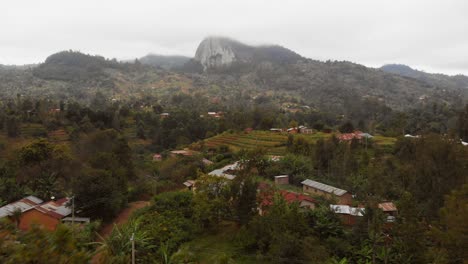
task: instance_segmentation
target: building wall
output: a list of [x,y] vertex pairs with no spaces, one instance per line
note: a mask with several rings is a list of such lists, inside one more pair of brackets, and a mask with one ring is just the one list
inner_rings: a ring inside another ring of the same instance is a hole
[[332,196],[331,194],[314,188],[306,185],[303,185],[303,192],[315,195],[327,197],[325,198],[331,198]]
[[311,194],[325,197],[329,199],[333,197],[336,197],[338,200],[338,204],[343,205],[351,205],[352,203],[352,196],[350,193],[346,193],[341,196],[339,196],[333,195],[327,192],[322,191],[306,185],[303,185],[303,192]]
[[56,227],[60,221],[57,219],[42,213],[34,209],[24,212],[20,218],[20,222],[19,227],[22,230],[29,230],[32,225],[35,224],[42,226],[42,227],[52,231],[55,230]]
[[339,197],[339,204],[344,205],[352,205],[352,195],[350,193],[347,193],[343,194],[343,195]]
[[289,184],[289,177],[275,177],[275,184],[284,185],[285,185]]
[[339,214],[342,222],[345,225],[351,226],[355,225],[357,221],[357,217],[352,215],[346,214]]

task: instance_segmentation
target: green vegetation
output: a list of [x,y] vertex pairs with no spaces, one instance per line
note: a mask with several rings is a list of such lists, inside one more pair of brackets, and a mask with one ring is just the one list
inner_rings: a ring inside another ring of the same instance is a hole
[[[130,238],[134,233],[138,263],[435,263],[460,264],[467,258],[460,246],[465,244],[466,214],[464,207],[466,192],[468,149],[459,142],[466,137],[468,108],[456,108],[447,104],[430,104],[405,112],[393,110],[371,100],[360,99],[346,103],[347,116],[332,111],[303,107],[299,96],[264,94],[252,98],[236,87],[222,98],[215,94],[205,97],[204,91],[211,89],[222,93],[226,87],[219,84],[205,85],[206,79],[192,80],[193,75],[165,74],[161,80],[153,70],[137,64],[127,65],[92,57],[84,59],[85,66],[73,59],[83,57],[73,53],[62,54],[69,69],[41,67],[48,76],[47,82],[80,86],[85,82],[91,87],[104,87],[104,89],[83,91],[86,101],[43,99],[20,95],[0,101],[0,204],[10,203],[31,194],[46,199],[73,195],[77,214],[107,223],[122,211],[129,201],[151,200],[151,205],[138,211],[125,223],[114,228],[110,235],[98,239],[92,235],[97,227],[86,227],[79,235],[62,226],[50,233],[37,229],[29,231],[18,230],[19,211],[0,227],[0,262],[43,263],[45,258],[58,263],[66,259],[81,263],[97,257],[102,263],[128,263],[131,255]],[[353,194],[353,206],[365,206],[365,213],[354,226],[345,227],[328,206],[335,201],[316,197],[315,209],[308,209],[283,197],[284,190],[302,193],[301,181],[312,179],[344,189]],[[109,97],[107,88],[117,89],[127,81],[125,75],[116,86],[99,84],[113,78],[120,71],[134,74],[132,78],[144,78],[136,84],[136,91],[151,82],[157,90],[121,100]],[[377,205],[382,201],[395,201],[399,211],[390,229]],[[236,162],[241,165],[234,180],[206,175],[211,171]],[[372,139],[341,141],[337,138],[340,132],[359,130],[374,134]],[[313,134],[276,133],[268,130],[273,127],[284,128],[302,125],[315,129]],[[289,185],[271,187],[275,175],[289,175]],[[193,192],[182,189],[187,180],[196,181]],[[188,148],[188,155],[173,155],[170,150]],[[95,73],[79,73],[88,66],[102,68]],[[60,75],[60,70],[77,71],[78,75]],[[187,95],[194,86],[203,86],[199,93]],[[36,245],[44,245],[48,248],[42,256]],[[416,133],[419,137],[403,138],[404,133]],[[271,160],[268,155],[281,155],[281,160]],[[207,116],[208,111],[217,111],[218,117]],[[69,79],[58,80],[55,74]],[[236,94],[238,100],[227,100]]]

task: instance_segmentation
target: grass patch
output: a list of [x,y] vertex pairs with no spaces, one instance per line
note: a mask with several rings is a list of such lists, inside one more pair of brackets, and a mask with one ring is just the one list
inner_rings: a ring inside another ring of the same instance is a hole
[[191,263],[208,264],[234,263],[245,264],[266,263],[258,260],[255,255],[247,254],[235,243],[234,239],[239,230],[239,228],[236,223],[227,221],[225,221],[220,224],[219,228],[211,233],[207,233],[199,236],[195,239],[182,245],[174,257],[178,261],[185,259],[190,259]]

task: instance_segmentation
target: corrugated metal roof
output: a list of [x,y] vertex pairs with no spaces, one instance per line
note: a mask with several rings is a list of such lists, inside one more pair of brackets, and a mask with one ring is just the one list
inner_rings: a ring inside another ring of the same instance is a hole
[[337,188],[326,184],[315,181],[308,179],[307,179],[300,183],[302,184],[328,193],[334,194],[338,196],[342,196],[343,194],[347,193],[347,191],[342,189]]
[[34,196],[29,196],[17,201],[9,204],[0,208],[0,218],[4,217],[9,216],[16,210],[21,210],[21,212],[24,212],[43,202],[42,200]]
[[363,208],[351,207],[347,205],[330,205],[330,209],[335,213],[340,214],[346,214],[356,216],[363,216],[363,214],[365,211],[365,209]]
[[183,183],[186,187],[190,187],[194,185],[195,185],[195,181],[193,180],[187,180],[187,181]]
[[383,210],[382,211],[386,212],[390,212],[397,211],[397,208],[393,202],[383,202],[385,203],[380,203],[378,206],[378,207]]
[[239,169],[239,165],[238,162],[234,162],[236,163],[231,164],[219,169],[214,170],[207,174],[214,176],[222,177],[226,178],[230,180],[234,179],[237,176],[230,174],[224,172],[237,170]]
[[70,198],[62,198],[62,199],[55,201],[50,201],[46,203],[39,206],[33,208],[43,213],[51,216],[55,218],[60,219],[71,214],[72,212],[71,208],[68,207],[67,204],[69,202]]

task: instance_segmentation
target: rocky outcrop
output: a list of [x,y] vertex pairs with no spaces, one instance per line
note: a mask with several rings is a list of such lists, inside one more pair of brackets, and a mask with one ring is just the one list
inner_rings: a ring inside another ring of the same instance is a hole
[[223,66],[228,65],[235,61],[236,57],[232,45],[231,40],[224,38],[215,38],[211,37],[203,40],[198,47],[195,56],[195,60],[199,61],[205,69],[210,68],[215,68]]
[[228,66],[236,62],[241,63],[257,63],[267,61],[276,63],[291,62],[295,62],[303,57],[285,48],[278,46],[260,46],[256,47],[247,45],[228,38],[218,37],[208,37],[201,42],[197,49],[194,60],[198,62],[203,66],[204,70],[211,68],[218,68]]

